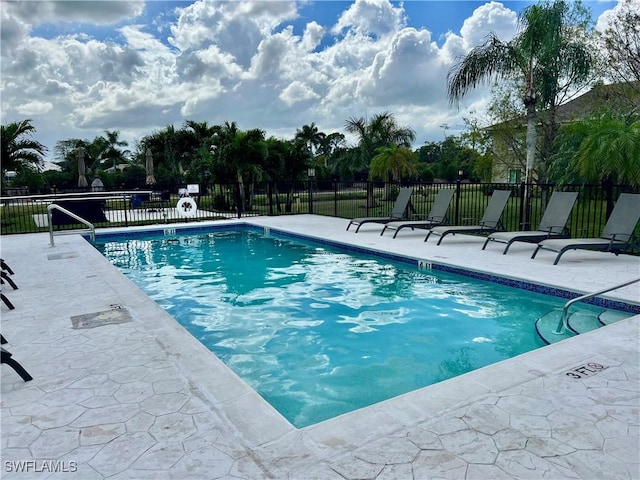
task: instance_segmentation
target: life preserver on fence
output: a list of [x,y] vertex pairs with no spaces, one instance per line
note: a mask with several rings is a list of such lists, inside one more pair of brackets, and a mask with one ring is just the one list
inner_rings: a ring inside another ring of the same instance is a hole
[[180,198],[176,205],[176,208],[179,216],[184,217],[192,217],[196,215],[197,209],[197,205],[194,199],[190,197],[184,197]]

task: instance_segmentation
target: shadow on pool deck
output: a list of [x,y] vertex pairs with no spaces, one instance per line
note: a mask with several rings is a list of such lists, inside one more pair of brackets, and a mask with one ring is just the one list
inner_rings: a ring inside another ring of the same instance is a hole
[[[56,247],[49,247],[47,234],[4,236],[1,256],[13,267],[19,290],[2,289],[17,308],[11,312],[2,304],[2,333],[10,342],[7,347],[35,379],[25,384],[10,367],[2,366],[2,478],[46,478],[59,476],[63,469],[76,470],[76,478],[303,478],[617,478],[640,478],[640,364],[638,316],[595,331],[304,429],[295,429],[179,325],[110,264],[87,242],[78,236],[56,237]],[[590,252],[570,253],[554,268],[550,254],[530,261],[531,246],[516,246],[504,257],[499,249],[481,252],[482,239],[458,235],[439,247],[423,243],[424,232],[401,233],[396,240],[379,236],[379,229],[363,227],[359,234],[345,231],[347,221],[328,217],[303,215],[253,218],[248,222],[420,258],[589,292],[639,275],[640,258]],[[594,374],[576,378],[566,373],[589,362],[605,366]],[[638,285],[616,292],[616,297],[639,303]],[[126,310],[128,321],[117,321],[111,310]]]

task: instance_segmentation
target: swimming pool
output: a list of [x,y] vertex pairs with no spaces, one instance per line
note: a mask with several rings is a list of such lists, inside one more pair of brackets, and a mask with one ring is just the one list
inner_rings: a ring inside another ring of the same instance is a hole
[[256,229],[201,231],[187,235],[168,233],[137,235],[128,241],[122,237],[98,237],[98,249],[298,428],[405,393],[543,346],[532,323],[550,310],[561,307],[565,300],[449,273],[425,270],[397,259],[346,250],[297,238],[263,234]]

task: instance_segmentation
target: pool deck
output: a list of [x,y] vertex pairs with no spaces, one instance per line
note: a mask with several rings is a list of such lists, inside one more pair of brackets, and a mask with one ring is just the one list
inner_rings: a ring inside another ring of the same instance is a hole
[[[640,479],[640,315],[629,319],[408,394],[302,429],[294,428],[82,238],[76,235],[58,236],[50,248],[48,234],[6,235],[1,240],[1,257],[13,268],[17,291],[5,283],[1,290],[17,308],[1,307],[2,333],[10,342],[5,346],[35,379],[25,384],[7,364],[1,367],[1,479],[55,478],[102,479],[432,479]],[[575,251],[565,254],[557,267],[552,265],[555,254],[542,251],[531,261],[532,245],[515,244],[505,257],[499,244],[480,250],[484,239],[462,235],[447,237],[441,246],[423,242],[425,231],[402,230],[394,240],[391,234],[380,237],[381,226],[365,225],[358,234],[346,230],[347,220],[311,215],[246,218],[247,223],[506,276],[588,293],[640,276],[640,258],[596,252]],[[640,304],[640,283],[611,293],[611,297]],[[595,363],[607,367],[577,379],[574,368]],[[234,224],[236,220],[223,220],[212,224]]]

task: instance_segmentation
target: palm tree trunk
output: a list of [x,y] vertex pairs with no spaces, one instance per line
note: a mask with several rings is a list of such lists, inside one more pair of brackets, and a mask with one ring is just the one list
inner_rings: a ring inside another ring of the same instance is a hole
[[241,212],[245,211],[245,196],[243,178],[242,174],[240,170],[237,171],[238,190],[237,195],[238,211]]
[[536,140],[537,136],[536,127],[536,100],[535,93],[531,87],[526,94],[524,101],[527,112],[526,150],[525,183],[524,200],[525,204],[524,213],[524,224],[522,228],[528,230],[530,229],[531,213],[531,201],[533,182],[533,168],[536,151]]
[[374,196],[374,186],[372,181],[371,180],[367,180],[366,186],[367,190],[367,205],[366,203],[367,214],[368,216],[368,213],[369,209],[373,208],[376,206]]

